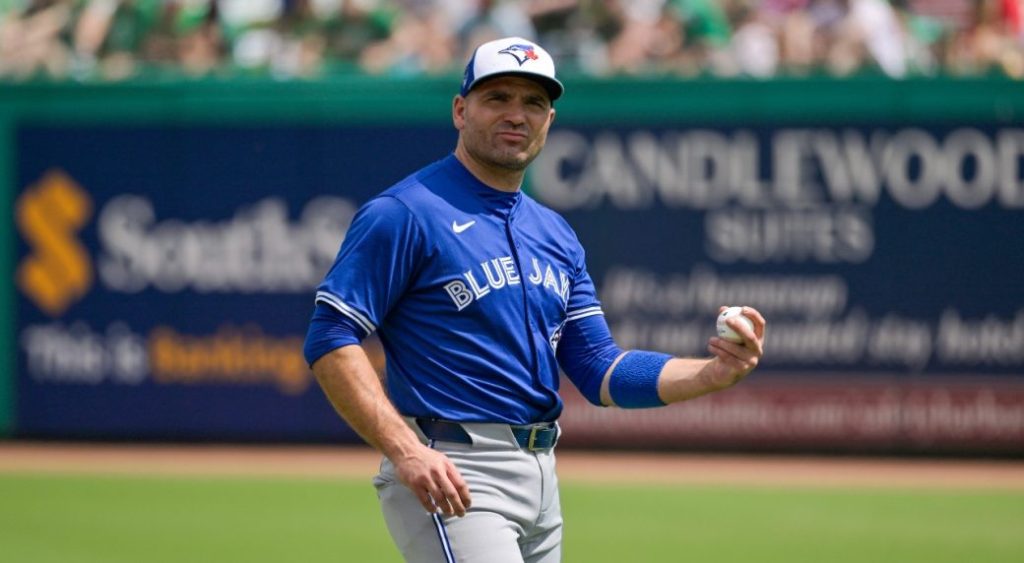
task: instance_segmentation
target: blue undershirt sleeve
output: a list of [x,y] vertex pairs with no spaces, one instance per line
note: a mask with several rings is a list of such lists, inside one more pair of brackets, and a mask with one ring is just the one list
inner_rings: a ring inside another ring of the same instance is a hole
[[310,366],[323,356],[337,348],[352,344],[359,344],[369,334],[353,319],[339,312],[330,306],[320,302],[316,306],[308,328],[303,350],[306,361]]
[[604,374],[622,351],[615,343],[603,315],[598,314],[568,321],[565,326],[557,350],[557,359],[562,369],[587,400],[593,404],[601,406],[600,392]]

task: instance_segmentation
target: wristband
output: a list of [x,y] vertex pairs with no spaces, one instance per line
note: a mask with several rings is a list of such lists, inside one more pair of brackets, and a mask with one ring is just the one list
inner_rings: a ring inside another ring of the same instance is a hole
[[638,350],[634,350],[626,353],[613,370],[609,382],[609,392],[614,403],[621,408],[642,408],[664,406],[665,404],[658,395],[658,381],[662,368],[673,357],[667,354]]

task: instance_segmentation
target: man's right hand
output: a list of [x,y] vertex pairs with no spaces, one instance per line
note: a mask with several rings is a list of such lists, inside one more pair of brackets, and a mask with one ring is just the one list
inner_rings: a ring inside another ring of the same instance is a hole
[[431,514],[440,512],[445,515],[464,516],[471,503],[469,487],[451,460],[442,453],[424,446],[416,448],[407,455],[391,460],[395,466],[398,479],[415,494],[426,511]]
[[371,445],[390,459],[395,466],[398,479],[416,494],[427,513],[464,516],[470,504],[469,489],[461,475],[447,456],[422,444],[389,400],[363,348],[358,345],[348,345],[334,350],[317,360],[312,366],[313,372],[331,403],[352,428]]

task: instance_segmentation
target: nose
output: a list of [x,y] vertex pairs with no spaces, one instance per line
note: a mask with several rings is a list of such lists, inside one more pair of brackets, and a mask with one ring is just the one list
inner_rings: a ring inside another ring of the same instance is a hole
[[504,114],[504,119],[508,122],[515,125],[521,125],[526,123],[526,114],[525,105],[520,101],[513,101],[508,103]]

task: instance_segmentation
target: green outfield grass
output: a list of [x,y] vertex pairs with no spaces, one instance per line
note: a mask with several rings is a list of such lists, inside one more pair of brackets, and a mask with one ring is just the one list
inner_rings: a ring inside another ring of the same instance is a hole
[[[567,519],[564,562],[741,562],[745,563],[844,562],[1024,562],[1024,492],[977,492],[813,489],[665,486],[606,486],[563,483],[563,507]],[[11,563],[280,562],[340,562],[365,563],[401,561],[388,539],[368,480],[50,476],[0,474],[0,560]]]

